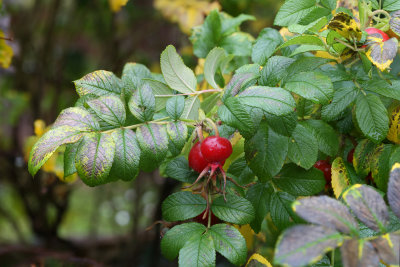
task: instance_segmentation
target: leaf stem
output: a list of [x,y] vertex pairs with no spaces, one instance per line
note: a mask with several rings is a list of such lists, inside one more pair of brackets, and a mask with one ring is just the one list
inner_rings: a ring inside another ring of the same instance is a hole
[[[120,128],[123,129],[134,129],[146,124],[149,123],[164,124],[169,122],[165,122],[163,121],[170,118],[168,117],[164,117],[162,118],[151,121],[146,122],[132,125],[128,126],[124,126]],[[103,133],[109,133],[114,131],[119,128],[115,128],[102,132]]]
[[161,95],[155,95],[155,97],[166,97],[179,96],[179,95],[183,96],[187,96],[198,95],[206,93],[221,92],[222,92],[222,89],[208,89],[206,90],[196,91],[192,93],[175,94]]
[[219,137],[219,132],[217,127],[215,123],[210,118],[206,118],[205,121],[207,121],[213,128],[216,136]]
[[354,51],[358,50],[357,49],[345,42],[344,41],[337,38],[334,38],[334,40],[344,45]]

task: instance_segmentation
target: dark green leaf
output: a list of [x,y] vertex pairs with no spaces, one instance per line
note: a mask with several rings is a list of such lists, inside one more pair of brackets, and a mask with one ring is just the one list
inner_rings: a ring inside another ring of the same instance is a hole
[[253,46],[252,53],[252,61],[257,63],[261,65],[264,65],[267,61],[268,58],[271,57],[274,52],[276,47],[283,43],[283,39],[279,32],[275,29],[271,28],[264,28],[260,33]]
[[215,216],[219,218],[224,221],[240,225],[248,224],[253,220],[255,216],[255,212],[253,207],[251,203],[246,199],[233,194],[227,194],[226,197],[227,201],[225,202],[224,198],[221,196],[215,199],[211,205],[211,209]]
[[280,81],[287,75],[287,69],[295,60],[291,58],[280,56],[274,56],[270,58],[269,58],[266,64],[262,70],[259,84],[265,86],[277,86]]
[[285,89],[286,89],[299,95],[316,103],[324,104],[328,103],[333,96],[333,86],[331,81],[329,77],[319,72],[302,72],[288,78],[285,85]]
[[349,189],[343,194],[343,198],[350,207],[353,212],[357,217],[357,218],[370,228],[377,231],[385,232],[385,229],[388,225],[389,221],[389,217],[388,210],[386,206],[385,202],[380,194],[376,191],[370,187],[365,185],[356,184]]
[[278,241],[274,259],[275,264],[279,264],[296,267],[300,267],[317,262],[325,253],[339,246],[342,242],[343,238],[338,232],[330,228],[326,228],[321,226],[307,225],[297,225],[285,231]]
[[369,80],[365,83],[361,85],[367,90],[384,96],[398,100],[400,100],[400,81],[394,80],[390,82],[393,84],[389,84],[387,81],[383,80]]
[[264,114],[266,118],[266,120],[271,129],[277,133],[286,136],[290,137],[296,127],[297,123],[297,117],[296,112],[292,112],[286,115],[281,116],[277,116],[270,113],[265,112]]
[[381,142],[386,136],[388,132],[389,128],[389,120],[387,111],[385,107],[378,96],[374,95],[367,95],[359,94],[356,101],[356,118],[359,126],[364,135],[368,138],[376,143]]
[[223,96],[221,100],[226,101],[227,98],[231,96],[236,96],[242,89],[247,87],[246,85],[257,79],[257,78],[256,74],[252,73],[244,72],[246,73],[237,73],[235,74],[227,85],[224,91],[225,91]]
[[307,171],[293,164],[287,164],[273,181],[278,187],[284,191],[289,193],[295,196],[306,196],[316,194],[323,191],[325,184],[325,180],[323,174],[319,171],[313,168]]
[[161,249],[162,253],[167,259],[172,260],[178,256],[180,250],[185,244],[188,240],[195,236],[200,236],[206,231],[206,227],[200,223],[186,223],[178,225],[169,230],[164,236],[161,241]]
[[311,131],[315,137],[317,141],[319,150],[328,155],[333,157],[337,154],[339,147],[339,137],[333,128],[328,124],[320,120],[306,120],[303,125]]
[[194,182],[194,181],[197,176],[197,174],[190,168],[189,167],[187,159],[183,156],[180,156],[173,159],[169,162],[168,162],[165,170],[165,174],[169,177],[185,183],[190,183]]
[[370,171],[371,162],[374,152],[377,147],[378,146],[371,141],[367,139],[364,139],[359,142],[354,152],[353,161],[354,168],[357,173],[361,176],[367,176]]
[[143,122],[146,121],[152,121],[155,110],[155,98],[150,87],[146,82],[144,85],[136,90],[133,95],[130,99],[128,105],[131,112],[137,119]]
[[280,49],[293,45],[304,45],[304,44],[308,45],[312,45],[323,46],[324,44],[320,38],[314,35],[308,35],[302,34],[304,35],[299,35],[292,38],[285,42],[276,49]]
[[108,96],[102,96],[96,99],[91,100],[86,103],[96,114],[100,118],[111,125],[117,127],[123,126],[125,122],[126,116],[125,107],[123,103],[120,98],[112,95]]
[[393,145],[387,144],[380,144],[376,149],[371,157],[370,163],[371,173],[372,177],[378,188],[384,192],[386,192],[389,179],[389,175],[391,167],[390,162],[390,158],[394,149]]
[[186,124],[180,121],[176,121],[178,122],[173,122],[169,123],[166,125],[166,129],[169,139],[169,148],[170,152],[174,155],[180,154],[186,142],[188,131]]
[[122,85],[122,81],[111,72],[102,70],[97,71],[93,72],[86,75],[80,79],[74,81],[77,93],[81,97],[87,94],[93,94],[97,96],[110,95],[114,95],[119,96],[121,93]]
[[139,172],[139,165],[141,152],[139,147],[135,133],[132,130],[120,128],[113,132],[112,135],[115,145],[115,149],[114,162],[111,170],[110,175],[116,178],[126,181],[131,181],[136,178]]
[[75,159],[77,150],[79,145],[79,140],[78,142],[66,145],[66,147],[64,153],[64,178],[65,178],[77,172],[75,165]]
[[185,104],[185,98],[182,96],[175,96],[170,98],[169,98],[167,102],[166,103],[166,111],[170,118],[174,120],[178,120],[182,114],[184,110]]
[[181,221],[189,219],[195,217],[203,212],[206,208],[206,200],[202,197],[191,192],[187,191],[178,192],[168,196],[162,203],[162,217],[167,221]]
[[273,189],[269,183],[258,183],[250,187],[246,194],[246,198],[251,202],[255,210],[255,218],[250,224],[253,230],[257,233],[261,230],[261,225],[263,221],[269,210],[270,197],[273,193]]
[[80,143],[76,154],[75,165],[79,176],[86,185],[94,186],[110,182],[108,178],[114,160],[115,148],[115,144],[112,135],[100,133],[91,133],[85,135]]
[[237,182],[242,185],[245,185],[253,181],[254,181],[255,176],[254,174],[249,167],[244,157],[240,157],[230,164],[227,173],[232,175],[235,176]]
[[221,254],[226,258],[233,264],[239,266],[245,263],[247,255],[247,251],[246,242],[244,238],[238,230],[232,226],[227,224],[215,224],[210,229],[210,233],[212,237],[214,244],[215,250]]
[[297,125],[291,136],[289,141],[288,154],[289,159],[296,164],[303,168],[308,169],[312,167],[317,160],[318,152],[318,144],[313,135],[309,130],[300,124]]
[[161,53],[161,67],[162,73],[167,84],[173,89],[179,92],[184,93],[191,93],[195,91],[197,83],[196,77],[191,69],[186,66],[183,62],[182,58],[178,54],[174,46],[170,45]]
[[148,172],[154,170],[165,158],[168,148],[168,136],[165,127],[157,124],[149,123],[151,124],[146,124],[139,127],[136,132],[140,148],[142,152],[140,160],[140,169]]
[[291,225],[296,221],[298,221],[298,219],[293,211],[291,207],[293,202],[295,201],[295,197],[285,192],[279,191],[280,192],[275,192],[271,195],[269,209],[270,207],[270,215],[273,222],[276,227],[281,230],[286,228]]
[[152,78],[150,70],[144,65],[136,63],[126,63],[123,69],[122,76],[122,80],[124,85],[125,93],[126,95],[130,96],[132,93],[143,85],[144,81],[143,79],[150,79]]
[[322,118],[326,121],[331,121],[337,119],[346,108],[352,103],[353,103],[357,96],[359,92],[359,91],[356,90],[355,86],[353,87],[345,87],[337,89],[334,93],[332,102],[328,105],[324,106],[322,109]]
[[269,113],[276,115],[285,115],[293,111],[295,106],[295,102],[291,94],[285,90],[281,88],[277,87],[255,86],[247,89],[241,93],[238,97],[243,104],[253,107],[259,108]]
[[302,72],[307,72],[315,70],[323,65],[328,64],[326,63],[332,62],[332,60],[318,57],[301,57],[294,62],[288,67],[287,72],[288,73],[287,77],[291,77],[296,74]]
[[207,267],[211,266],[215,266],[215,261],[216,255],[212,237],[209,232],[199,235],[194,236],[186,242],[183,248],[179,252],[179,266]]
[[357,233],[358,229],[358,224],[346,206],[337,200],[326,196],[320,196],[314,197],[305,198],[295,201],[292,206],[294,211],[301,217],[305,220],[311,223],[320,225],[335,229],[343,233],[349,234],[352,233]]

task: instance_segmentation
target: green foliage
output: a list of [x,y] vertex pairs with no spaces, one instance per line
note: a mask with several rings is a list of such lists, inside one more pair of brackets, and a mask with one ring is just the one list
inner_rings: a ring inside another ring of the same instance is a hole
[[[169,259],[179,257],[180,266],[214,266],[217,251],[235,266],[244,265],[247,255],[246,240],[239,230],[228,224],[249,225],[253,231],[279,235],[274,256],[275,263],[290,266],[328,266],[330,261],[325,254],[330,251],[332,256],[339,252],[344,266],[375,266],[381,260],[388,264],[398,264],[398,247],[390,246],[399,239],[397,216],[400,216],[400,179],[399,118],[400,84],[396,73],[389,72],[389,64],[397,72],[400,61],[393,60],[397,50],[397,40],[392,38],[385,43],[381,38],[362,32],[368,26],[384,27],[391,26],[396,34],[397,14],[387,26],[375,14],[386,16],[386,12],[400,9],[396,1],[383,1],[383,10],[376,4],[360,4],[361,25],[350,15],[352,10],[337,9],[335,0],[286,0],[275,18],[275,25],[288,27],[293,36],[282,36],[277,29],[264,28],[256,39],[240,30],[241,23],[255,18],[247,15],[232,17],[216,10],[210,12],[203,24],[193,29],[191,38],[194,54],[204,60],[203,74],[186,66],[174,46],[170,45],[161,53],[160,63],[162,75],[153,73],[142,64],[126,63],[120,78],[108,71],[95,71],[74,82],[79,98],[75,107],[63,110],[49,131],[42,136],[32,148],[29,161],[29,171],[33,176],[60,146],[65,145],[64,170],[66,177],[76,173],[86,184],[93,186],[120,180],[131,181],[142,171],[149,172],[159,168],[163,176],[185,183],[193,183],[184,191],[175,192],[162,201],[162,216],[169,228],[161,242],[162,253]],[[189,167],[188,156],[190,150],[206,133],[227,138],[233,146],[233,153],[226,161],[209,163],[199,175]],[[317,160],[324,160],[328,169],[318,170]],[[342,202],[327,196],[309,197],[318,194],[333,195]],[[381,195],[387,194],[390,210]],[[215,225],[214,216],[223,223]],[[296,225],[305,221],[314,225]],[[354,156],[348,155],[354,147]]]

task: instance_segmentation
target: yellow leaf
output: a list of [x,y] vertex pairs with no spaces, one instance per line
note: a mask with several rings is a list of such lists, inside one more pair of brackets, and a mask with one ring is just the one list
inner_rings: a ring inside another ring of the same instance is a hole
[[338,198],[341,194],[350,184],[350,182],[349,175],[345,166],[342,158],[338,157],[333,161],[331,170],[332,178],[332,186],[334,193],[335,197]]
[[45,130],[46,126],[46,125],[44,121],[40,119],[34,121],[34,131],[35,135],[39,137],[43,135],[46,129]]
[[400,144],[400,128],[399,130],[400,124],[400,106],[396,106],[398,107],[394,108],[390,116],[390,125],[387,137],[387,139],[394,143],[399,144]]
[[121,8],[127,4],[128,0],[109,0],[110,9],[114,12],[117,12],[121,10]]
[[0,31],[0,66],[3,68],[7,68],[10,66],[13,55],[13,51],[11,47],[5,42],[8,42],[4,39],[2,39],[6,37],[2,31]]
[[271,263],[266,259],[262,256],[260,254],[254,253],[249,259],[246,265],[246,267],[272,267]]
[[160,11],[163,15],[165,17],[172,22],[178,23],[182,31],[187,34],[190,34],[193,27],[202,24],[205,16],[214,9],[220,10],[221,7],[217,1],[212,2],[205,0],[155,0],[154,3],[155,8]]
[[340,34],[342,36],[349,40],[353,39],[360,40],[362,36],[362,33],[359,27],[354,19],[349,15],[343,12],[340,12],[334,16],[326,27],[327,27],[327,29],[333,30]]

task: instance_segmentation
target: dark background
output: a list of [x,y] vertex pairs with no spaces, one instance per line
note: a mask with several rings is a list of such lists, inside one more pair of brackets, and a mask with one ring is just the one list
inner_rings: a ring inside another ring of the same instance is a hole
[[[179,189],[179,185],[154,173],[141,173],[133,183],[119,182],[93,188],[87,187],[78,180],[70,182],[61,181],[62,173],[59,169],[60,159],[48,164],[47,171],[40,171],[33,179],[27,171],[26,157],[29,146],[34,140],[34,120],[41,119],[47,125],[51,124],[62,109],[73,105],[77,98],[72,82],[90,72],[101,69],[114,71],[119,77],[125,62],[137,62],[147,65],[152,71],[159,72],[159,55],[168,44],[173,44],[182,55],[186,64],[195,67],[198,61],[192,54],[188,33],[181,30],[188,26],[172,22],[165,9],[155,8],[161,3],[174,11],[176,7],[188,9],[193,2],[208,2],[191,0],[129,0],[127,5],[118,12],[113,14],[107,0],[3,0],[0,16],[0,29],[14,41],[6,42],[13,47],[14,55],[11,66],[6,69],[0,69],[0,266],[96,266],[177,266],[176,262],[168,262],[159,254],[160,228],[159,224],[146,232],[145,228],[161,218],[161,202],[168,194]],[[282,1],[266,0],[222,0],[217,4],[226,12],[234,16],[245,13],[257,16],[257,21],[243,23],[242,29],[255,37],[262,28],[272,25],[273,18]],[[218,258],[218,265],[229,266]]]

